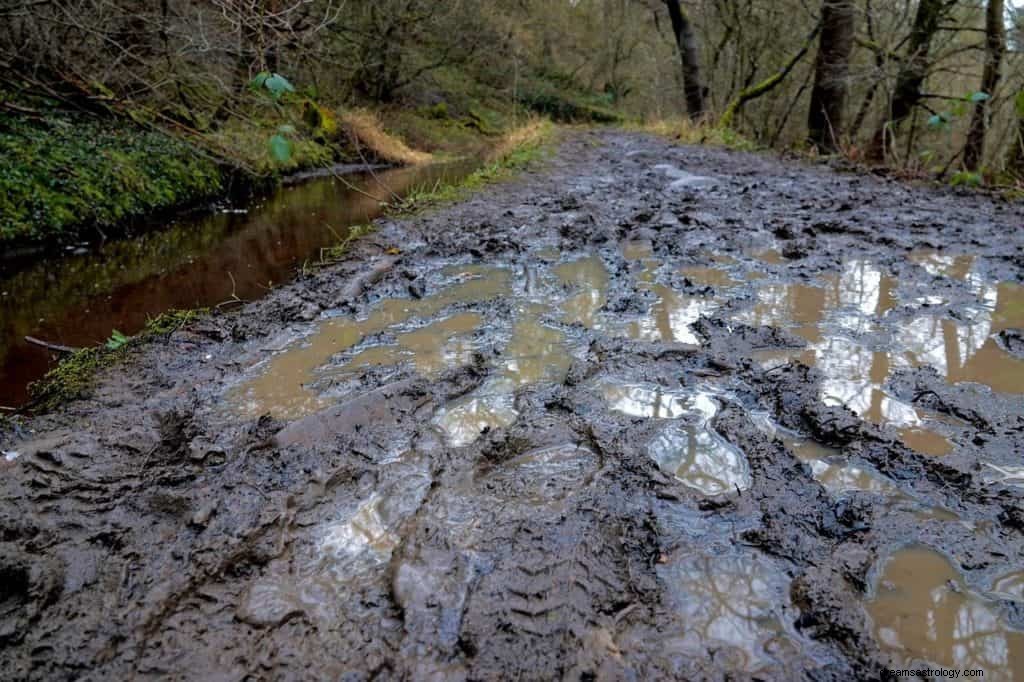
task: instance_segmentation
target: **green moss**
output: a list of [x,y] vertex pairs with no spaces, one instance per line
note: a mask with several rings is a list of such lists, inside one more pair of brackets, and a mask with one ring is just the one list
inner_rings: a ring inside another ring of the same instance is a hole
[[87,226],[109,227],[151,212],[214,197],[223,191],[225,177],[219,165],[182,142],[161,133],[120,122],[47,113],[41,121],[0,114],[0,154],[4,160],[4,172],[0,174],[0,242],[64,241],[75,238]]
[[30,406],[34,412],[46,412],[68,402],[88,396],[94,387],[96,374],[99,370],[123,359],[129,350],[157,337],[169,335],[208,312],[208,308],[192,310],[170,310],[150,320],[140,333],[130,338],[125,343],[92,347],[79,350],[64,357],[59,364],[38,381],[30,385],[29,389],[32,399]]

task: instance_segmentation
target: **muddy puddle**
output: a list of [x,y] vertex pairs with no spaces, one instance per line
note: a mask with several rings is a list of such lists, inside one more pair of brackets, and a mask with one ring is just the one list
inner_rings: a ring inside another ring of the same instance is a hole
[[[913,546],[896,552],[884,562],[877,578],[874,597],[867,606],[874,623],[876,638],[884,651],[899,665],[930,664],[946,668],[984,670],[986,679],[1015,680],[1024,679],[1024,633],[1009,627],[991,599],[971,589],[947,557],[927,547]],[[1019,576],[1012,576],[1009,583],[997,583],[997,591],[1012,588]]]
[[786,622],[791,608],[788,597],[789,581],[780,571],[755,554],[732,553],[720,555],[699,555],[671,563],[658,571],[669,586],[672,607],[676,609],[685,624],[678,636],[665,644],[690,656],[702,656],[704,651],[715,650],[716,666],[732,673],[757,676],[776,672],[779,662],[794,658],[800,649],[796,634]]
[[303,263],[320,261],[320,250],[344,241],[350,226],[364,224],[381,214],[381,203],[441,181],[456,181],[476,169],[477,161],[351,174],[343,177],[314,179],[282,188],[272,196],[250,205],[220,207],[207,216],[180,219],[166,226],[145,226],[141,236],[108,242],[27,267],[0,263],[0,406],[17,406],[28,400],[27,384],[40,378],[58,359],[50,350],[24,341],[27,335],[61,346],[84,347],[104,343],[115,329],[130,335],[142,329],[148,320],[168,310],[212,307],[235,299],[253,300],[292,278]]

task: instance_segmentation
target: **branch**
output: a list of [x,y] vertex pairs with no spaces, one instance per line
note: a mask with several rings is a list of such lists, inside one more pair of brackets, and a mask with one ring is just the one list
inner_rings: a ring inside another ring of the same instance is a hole
[[719,128],[730,128],[736,116],[746,103],[767,94],[782,82],[809,51],[820,31],[823,24],[819,21],[800,49],[779,72],[760,82],[743,90],[739,94],[729,105],[719,121]]

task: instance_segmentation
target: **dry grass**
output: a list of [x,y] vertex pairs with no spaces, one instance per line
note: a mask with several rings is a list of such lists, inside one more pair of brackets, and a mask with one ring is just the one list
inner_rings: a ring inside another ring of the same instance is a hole
[[550,136],[553,130],[553,125],[547,118],[535,117],[525,123],[503,134],[502,138],[488,151],[487,160],[492,161],[503,159],[520,149],[536,146]]
[[376,114],[365,110],[351,110],[341,115],[341,124],[348,134],[353,143],[362,148],[367,155],[391,163],[403,165],[414,165],[430,162],[433,158],[432,154],[412,149],[401,140],[387,133]]
[[733,149],[750,150],[757,148],[754,144],[732,129],[719,127],[707,122],[695,122],[687,118],[680,117],[647,121],[638,125],[628,126],[636,130],[653,134],[670,139],[681,144],[721,146]]

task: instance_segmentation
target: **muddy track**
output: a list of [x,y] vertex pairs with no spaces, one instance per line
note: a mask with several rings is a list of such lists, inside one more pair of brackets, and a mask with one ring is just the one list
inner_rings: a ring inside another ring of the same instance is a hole
[[[604,131],[569,133],[544,168],[450,208],[410,219],[382,221],[343,264],[303,277],[234,313],[205,318],[104,372],[94,395],[5,436],[0,511],[0,676],[4,679],[369,679],[866,679],[915,658],[954,668],[986,668],[995,679],[1024,679],[1024,397],[1024,296],[1024,209],[996,201],[729,151],[675,147],[655,138]],[[929,634],[913,627],[930,614],[940,624]]]

